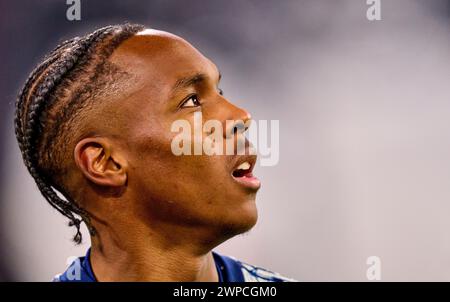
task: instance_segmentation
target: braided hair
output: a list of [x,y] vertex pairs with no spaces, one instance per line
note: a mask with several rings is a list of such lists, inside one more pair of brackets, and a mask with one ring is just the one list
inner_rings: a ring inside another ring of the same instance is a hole
[[[67,148],[67,141],[71,138],[73,123],[83,110],[92,105],[98,95],[110,85],[110,79],[122,74],[120,70],[106,60],[118,45],[144,28],[142,25],[122,24],[104,27],[82,37],[76,37],[62,43],[50,52],[38,66],[31,72],[19,94],[16,103],[15,122],[15,132],[25,165],[36,183],[39,190],[52,207],[69,219],[69,226],[76,226],[76,233],[73,239],[77,244],[82,243],[82,235],[80,231],[80,225],[83,220],[93,236],[96,232],[90,223],[89,214],[71,198],[70,189],[63,184],[68,170],[63,161],[72,153]],[[63,195],[64,199],[59,196],[57,192]]]

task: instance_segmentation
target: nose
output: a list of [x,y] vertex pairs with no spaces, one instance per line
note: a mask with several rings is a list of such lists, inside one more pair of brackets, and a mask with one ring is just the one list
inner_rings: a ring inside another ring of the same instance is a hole
[[224,137],[227,138],[237,133],[243,133],[248,130],[252,119],[251,115],[248,111],[233,104],[227,101],[229,107],[228,112],[228,117],[224,120],[225,124],[223,128],[224,130]]

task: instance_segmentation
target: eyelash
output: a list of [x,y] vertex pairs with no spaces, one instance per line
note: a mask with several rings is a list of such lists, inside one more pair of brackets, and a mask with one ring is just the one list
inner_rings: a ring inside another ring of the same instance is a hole
[[[192,108],[200,106],[200,103],[198,99],[198,95],[195,94],[188,97],[188,98],[184,100],[180,106],[180,108],[184,108],[183,107],[187,108]],[[193,100],[194,106],[187,106],[185,107],[185,105],[189,100]]]
[[[181,103],[180,108],[192,108],[197,107],[201,105],[200,101],[198,99],[198,95],[196,94],[190,96]],[[196,100],[192,103],[197,103],[193,105],[195,106],[189,106],[185,107],[185,105],[189,100],[193,100],[194,99]],[[218,91],[220,95],[223,95],[223,90],[219,88],[218,87]]]

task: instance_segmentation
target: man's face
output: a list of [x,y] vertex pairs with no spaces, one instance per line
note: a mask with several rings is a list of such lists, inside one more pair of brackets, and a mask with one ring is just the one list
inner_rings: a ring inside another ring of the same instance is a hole
[[115,103],[114,110],[118,116],[116,137],[122,142],[129,167],[127,188],[135,201],[133,205],[136,215],[149,223],[159,223],[209,229],[234,235],[248,230],[256,223],[257,215],[255,196],[259,186],[259,181],[250,175],[238,177],[232,175],[239,165],[247,160],[253,168],[257,156],[229,155],[174,155],[171,148],[172,139],[179,133],[171,131],[172,123],[177,120],[188,120],[194,130],[194,112],[201,112],[204,124],[207,120],[219,120],[222,124],[226,137],[226,120],[249,120],[250,116],[246,111],[235,106],[220,94],[219,84],[220,76],[217,67],[189,44],[180,38],[160,31],[146,30],[124,42],[111,56],[110,61],[133,76],[130,85],[123,89],[126,97]]

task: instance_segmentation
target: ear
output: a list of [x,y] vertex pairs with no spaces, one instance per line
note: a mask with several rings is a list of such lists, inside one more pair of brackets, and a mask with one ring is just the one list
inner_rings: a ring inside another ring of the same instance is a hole
[[96,137],[91,138],[85,138],[78,142],[74,151],[74,158],[77,165],[87,179],[98,185],[104,186],[117,187],[125,185],[127,180],[127,164],[118,151],[113,149],[111,144],[107,139]]

